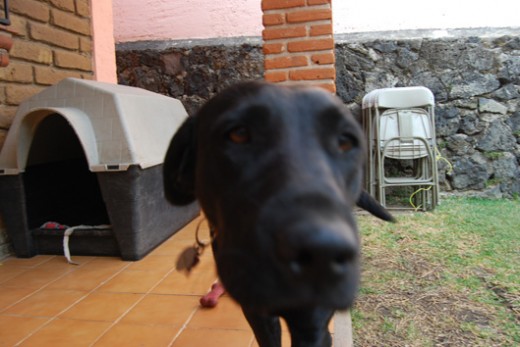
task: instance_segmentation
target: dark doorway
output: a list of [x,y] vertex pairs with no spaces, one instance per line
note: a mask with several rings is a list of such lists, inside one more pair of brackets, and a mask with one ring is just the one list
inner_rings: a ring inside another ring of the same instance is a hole
[[71,226],[84,224],[89,225],[109,224],[109,219],[106,207],[102,197],[96,174],[89,171],[88,163],[80,142],[76,134],[65,118],[58,114],[54,114],[47,117],[39,124],[34,136],[29,152],[25,173],[23,175],[28,223],[30,229],[37,228],[46,222],[52,221]]

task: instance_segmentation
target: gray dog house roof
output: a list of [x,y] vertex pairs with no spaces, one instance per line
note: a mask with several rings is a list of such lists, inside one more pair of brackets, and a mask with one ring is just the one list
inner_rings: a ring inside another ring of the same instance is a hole
[[162,163],[171,138],[175,132],[187,116],[185,109],[179,100],[138,88],[92,81],[68,78],[23,102],[19,107],[0,154],[0,174],[14,175],[24,171],[33,138],[40,122],[48,116],[58,114],[66,119],[76,134],[82,146],[91,171],[124,171],[131,165],[138,165],[144,169]]

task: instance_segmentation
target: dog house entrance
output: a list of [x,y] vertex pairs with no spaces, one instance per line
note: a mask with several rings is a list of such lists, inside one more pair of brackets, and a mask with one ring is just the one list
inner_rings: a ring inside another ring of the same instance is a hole
[[[29,152],[26,169],[23,178],[25,193],[28,226],[41,253],[62,253],[61,244],[57,238],[63,237],[64,228],[54,228],[51,223],[45,227],[41,227],[48,222],[55,222],[61,225],[73,226],[80,225],[95,225],[110,224],[108,215],[96,174],[90,171],[85,154],[77,136],[67,120],[57,113],[48,116],[39,124],[34,136]],[[77,229],[75,233],[71,248],[78,242],[77,238],[94,237],[102,237],[106,248],[106,238],[113,238],[111,229]],[[83,253],[79,250],[75,250],[77,254]],[[115,246],[115,240],[110,245]]]

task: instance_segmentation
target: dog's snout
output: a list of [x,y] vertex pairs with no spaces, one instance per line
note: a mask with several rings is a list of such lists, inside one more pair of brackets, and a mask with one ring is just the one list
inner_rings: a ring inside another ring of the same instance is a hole
[[342,276],[347,273],[348,265],[356,258],[356,250],[348,244],[332,244],[322,243],[302,247],[295,250],[295,255],[294,259],[289,259],[288,264],[291,272],[295,275],[325,277],[333,277]]
[[340,227],[324,225],[301,225],[286,229],[283,233],[284,237],[279,238],[278,243],[279,256],[281,259],[281,263],[291,275],[295,277],[313,281],[341,279],[347,275],[351,266],[356,260],[359,252],[357,243],[354,237],[349,237],[351,232],[349,228],[345,226]]

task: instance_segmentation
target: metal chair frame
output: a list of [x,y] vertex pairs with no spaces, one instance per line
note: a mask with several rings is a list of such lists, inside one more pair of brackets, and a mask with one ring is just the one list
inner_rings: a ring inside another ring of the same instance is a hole
[[[423,188],[418,196],[421,201],[422,210],[432,209],[439,204],[438,180],[436,155],[434,100],[433,95],[430,90],[424,87],[407,87],[403,88],[388,88],[375,90],[367,94],[363,99],[363,128],[368,140],[367,166],[365,172],[365,186],[368,192],[378,200],[382,205],[386,207],[386,189],[390,187],[403,186],[410,186]],[[413,160],[418,168],[414,177],[407,176],[391,177],[385,174],[385,158],[400,160],[406,159]],[[393,132],[387,129],[389,120],[394,127]],[[422,125],[423,130],[416,126],[419,119]],[[394,118],[384,118],[393,116]],[[397,123],[397,132],[395,128]]]

